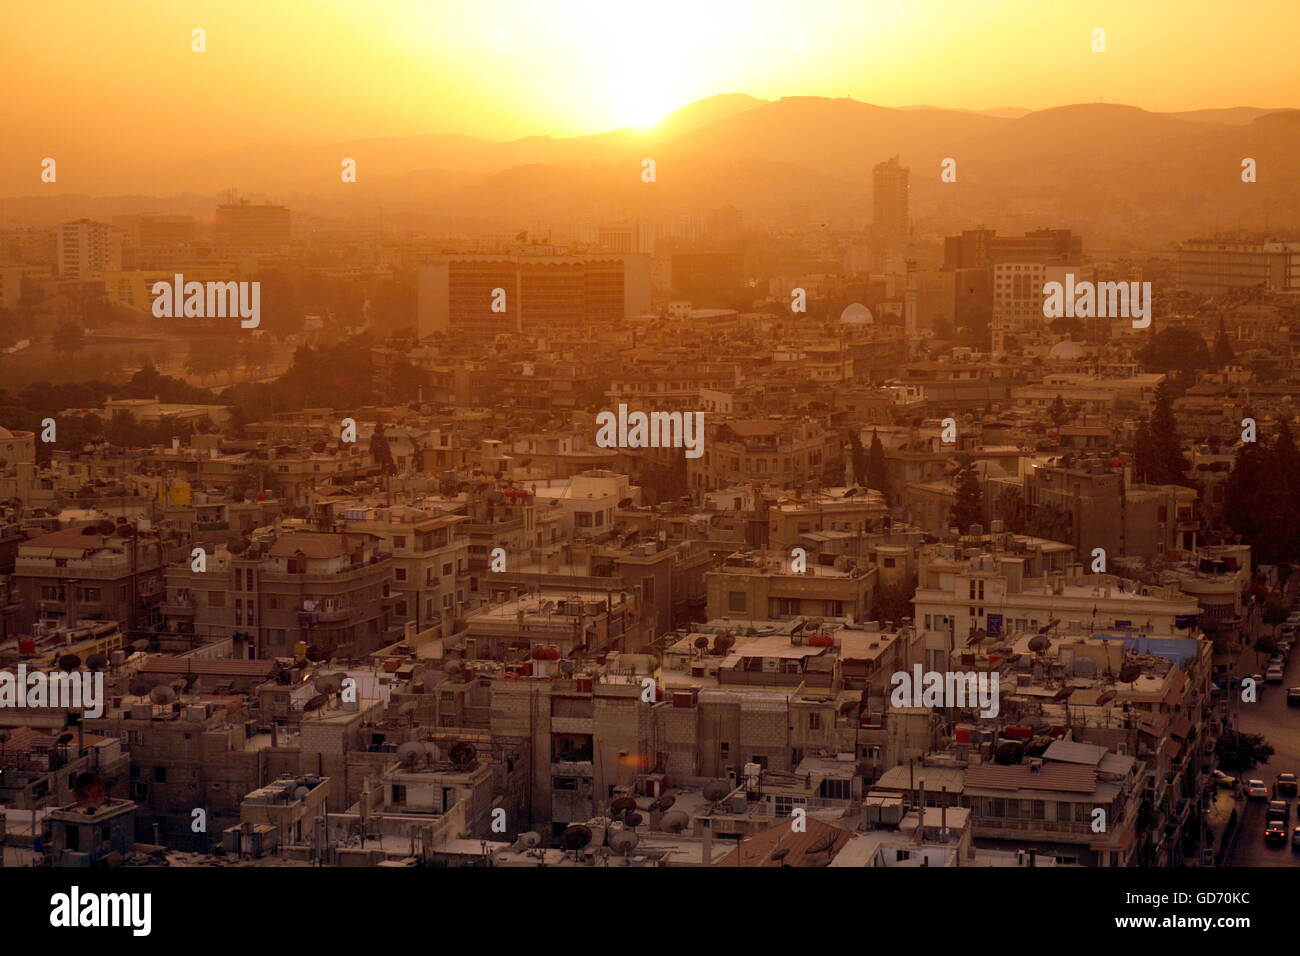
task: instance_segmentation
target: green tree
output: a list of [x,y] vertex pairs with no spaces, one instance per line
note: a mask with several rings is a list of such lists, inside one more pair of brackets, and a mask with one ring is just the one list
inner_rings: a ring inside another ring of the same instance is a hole
[[1187,372],[1210,368],[1213,364],[1213,359],[1204,339],[1194,331],[1179,327],[1165,327],[1153,336],[1147,345],[1138,351],[1136,357],[1148,370],[1166,372],[1172,371]]
[[850,456],[853,480],[856,485],[869,487],[867,473],[867,461],[866,452],[856,428],[851,428],[849,432]]
[[1061,394],[1057,394],[1049,410],[1049,417],[1053,424],[1058,428],[1069,421],[1069,411],[1065,402]]
[[1214,365],[1220,369],[1233,364],[1235,357],[1230,341],[1226,333],[1223,318],[1220,317],[1214,345],[1213,356]]
[[70,321],[63,321],[51,335],[51,344],[55,351],[61,353],[75,354],[83,349],[85,345],[85,334],[84,329],[80,324]]
[[884,449],[877,433],[873,428],[872,438],[868,452],[867,461],[866,483],[868,488],[879,491],[884,495],[887,504],[893,504],[893,497],[889,486],[887,465]]
[[959,534],[967,534],[972,524],[983,524],[983,493],[981,483],[973,461],[966,453],[959,457],[955,475],[956,495],[954,504],[950,510],[951,523],[958,529]]
[[396,469],[395,464],[385,432],[384,423],[378,422],[369,442],[369,451],[372,459],[381,469],[382,474],[387,475],[395,474]]
[[914,617],[914,597],[916,589],[915,578],[890,585],[883,585],[878,589],[873,612],[876,620],[900,622],[905,618]]
[[1228,772],[1240,772],[1252,769],[1259,763],[1267,763],[1274,753],[1274,748],[1266,742],[1264,736],[1230,731],[1221,736],[1215,749],[1220,767]]
[[1134,458],[1135,474],[1139,482],[1158,485],[1166,484],[1189,485],[1186,474],[1190,465],[1184,455],[1172,407],[1172,399],[1166,382],[1162,381],[1157,388],[1154,408],[1149,422],[1140,422],[1135,438]]
[[1029,534],[1033,536],[1070,544],[1073,536],[1071,522],[1067,513],[1055,502],[1047,501],[1034,508],[1029,519]]
[[994,501],[994,507],[998,518],[1004,522],[1005,529],[1009,532],[1016,534],[1025,534],[1027,527],[1027,510],[1023,496],[1019,489],[1012,487],[1005,487],[997,496]]

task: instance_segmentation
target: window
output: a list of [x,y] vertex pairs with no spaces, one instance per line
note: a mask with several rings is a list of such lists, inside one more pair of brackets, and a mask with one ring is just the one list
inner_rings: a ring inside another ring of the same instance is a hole
[[393,536],[393,545],[394,549],[404,549],[406,546],[406,540],[405,536]]
[[153,778],[156,783],[166,783],[166,767],[162,766],[155,766],[153,769]]
[[653,577],[645,577],[642,582],[643,596],[646,601],[653,601],[655,592],[654,587],[655,581]]
[[397,567],[395,570],[395,577],[398,582],[407,582],[407,569],[403,567]]
[[816,712],[810,712],[808,715],[808,729],[813,731],[820,730],[822,726],[822,722],[821,715]]
[[740,592],[734,591],[729,593],[728,598],[728,607],[730,611],[742,612],[747,610],[747,600],[745,592]]
[[391,787],[391,803],[396,804],[404,804],[406,801],[406,787],[403,785],[393,784]]

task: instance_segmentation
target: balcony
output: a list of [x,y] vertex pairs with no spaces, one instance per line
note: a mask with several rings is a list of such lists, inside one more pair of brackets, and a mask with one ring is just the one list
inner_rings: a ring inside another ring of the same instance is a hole
[[161,611],[165,616],[172,617],[193,617],[196,612],[195,605],[191,602],[166,602],[161,605]]

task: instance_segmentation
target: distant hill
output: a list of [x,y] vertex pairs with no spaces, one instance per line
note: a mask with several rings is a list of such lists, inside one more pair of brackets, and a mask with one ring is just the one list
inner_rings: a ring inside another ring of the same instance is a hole
[[[539,223],[567,224],[637,216],[659,218],[705,213],[727,203],[737,206],[749,222],[773,225],[825,222],[830,228],[861,229],[870,223],[872,166],[896,154],[911,170],[913,224],[917,234],[941,234],[981,223],[1006,232],[1049,225],[1077,228],[1095,239],[1159,244],[1222,228],[1300,223],[1300,111],[1247,108],[1158,113],[1116,104],[1077,104],[1036,111],[890,108],[845,98],[789,97],[768,101],[740,94],[724,94],[689,104],[650,128],[629,128],[567,139],[537,136],[501,143],[453,134],[348,141],[318,146],[267,145],[225,151],[190,162],[89,183],[62,174],[54,196],[5,199],[5,217],[50,222],[76,215],[163,209],[211,211],[211,197],[227,187],[288,202],[302,212],[341,217],[382,213],[386,220],[465,223],[508,230]],[[341,156],[358,159],[358,183],[344,186],[338,176]],[[947,157],[957,160],[957,183],[939,182],[940,163]],[[1242,183],[1239,171],[1244,157],[1257,161],[1258,183]],[[657,182],[648,185],[639,179],[644,156],[656,160]],[[186,195],[174,204],[151,197]],[[77,201],[74,193],[101,197]]]

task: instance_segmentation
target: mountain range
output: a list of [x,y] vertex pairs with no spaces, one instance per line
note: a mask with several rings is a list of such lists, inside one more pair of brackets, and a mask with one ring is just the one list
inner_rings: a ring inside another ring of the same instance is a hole
[[[938,234],[982,224],[1008,232],[1043,226],[1071,227],[1105,242],[1146,248],[1219,230],[1283,231],[1300,229],[1300,111],[1250,107],[1159,113],[1117,104],[1077,104],[1036,111],[881,107],[847,98],[787,97],[771,101],[730,93],[696,101],[646,129],[624,129],[570,138],[535,136],[502,143],[452,134],[348,141],[318,146],[268,144],[213,153],[195,160],[142,169],[107,163],[99,179],[77,178],[74,165],[65,163],[53,196],[31,189],[0,201],[0,219],[34,221],[131,211],[211,212],[214,195],[225,188],[288,203],[296,210],[329,217],[382,216],[449,230],[468,228],[511,230],[628,218],[670,220],[733,204],[750,223],[773,228],[821,223],[835,229],[861,229],[871,222],[872,166],[895,155],[910,171],[912,220],[917,234]],[[357,159],[358,183],[340,183],[340,158]],[[956,161],[957,182],[940,182],[940,163],[948,157]],[[0,158],[0,183],[13,182],[15,157]],[[1255,159],[1258,182],[1242,182],[1242,160]],[[655,159],[656,182],[641,182],[642,160]]]

